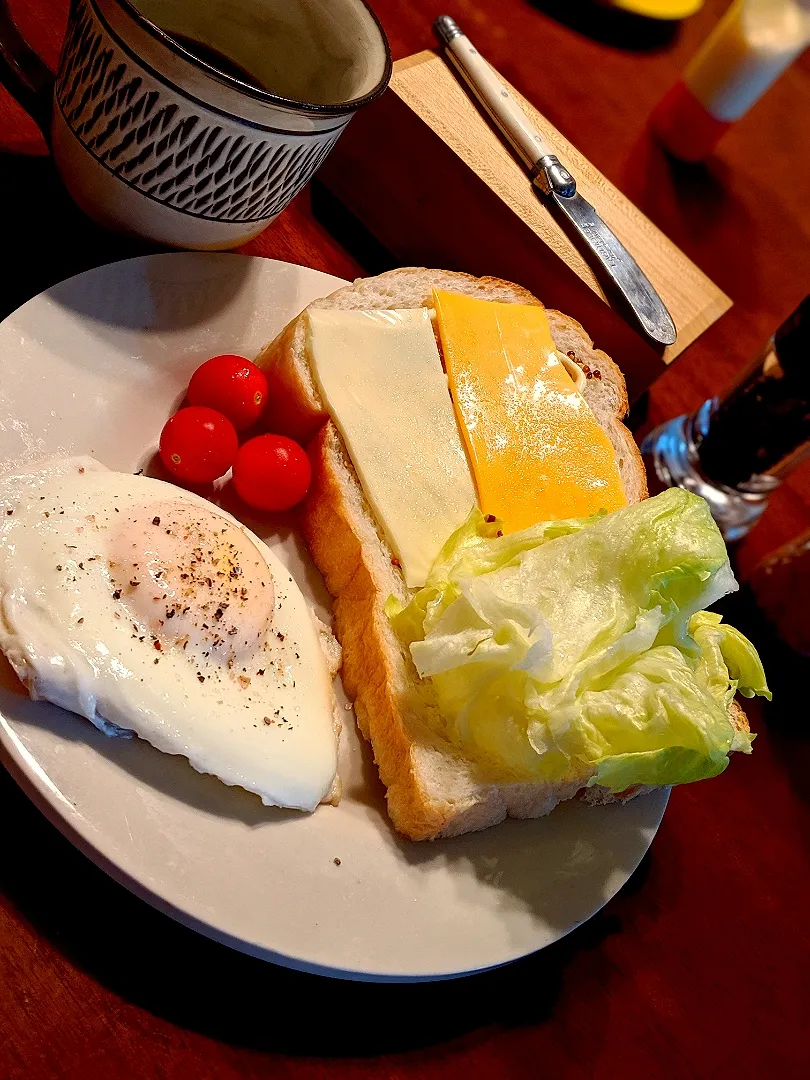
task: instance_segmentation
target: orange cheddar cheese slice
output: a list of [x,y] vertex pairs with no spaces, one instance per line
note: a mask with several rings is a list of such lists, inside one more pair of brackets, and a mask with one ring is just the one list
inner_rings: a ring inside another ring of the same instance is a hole
[[602,509],[612,511],[627,504],[612,445],[557,355],[543,307],[480,300],[455,293],[434,291],[434,299],[440,337],[453,402],[474,477],[480,509],[502,520],[506,532],[515,532],[542,521],[588,516]]

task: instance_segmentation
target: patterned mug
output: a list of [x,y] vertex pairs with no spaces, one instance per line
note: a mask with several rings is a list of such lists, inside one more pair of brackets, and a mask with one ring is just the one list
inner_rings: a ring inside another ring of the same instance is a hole
[[[258,234],[276,217],[316,171],[357,109],[383,93],[391,74],[390,51],[383,30],[364,0],[73,0],[54,89],[50,138],[55,163],[72,198],[91,218],[111,228],[172,246],[201,249],[232,248]],[[20,100],[31,107],[42,87],[44,68],[16,33],[3,0],[0,6],[0,51],[13,55]]]

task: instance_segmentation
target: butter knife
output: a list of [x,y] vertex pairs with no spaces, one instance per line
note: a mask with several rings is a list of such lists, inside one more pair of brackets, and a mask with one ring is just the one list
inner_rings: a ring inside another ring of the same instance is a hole
[[571,223],[631,308],[647,336],[657,343],[667,346],[675,343],[677,332],[672,317],[654,287],[631,254],[602,219],[591,204],[578,193],[575,179],[561,163],[553,148],[535,127],[513,96],[451,17],[442,14],[433,27],[446,48],[447,55],[493,121],[527,167],[533,185],[555,204]]

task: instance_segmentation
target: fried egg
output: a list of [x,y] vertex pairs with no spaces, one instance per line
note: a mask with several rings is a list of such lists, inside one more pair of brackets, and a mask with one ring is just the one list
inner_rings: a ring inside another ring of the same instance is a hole
[[230,515],[195,494],[151,478],[113,472],[89,457],[50,461],[0,479],[0,647],[31,694],[84,716],[108,735],[135,734],[165,753],[185,756],[195,769],[258,794],[265,804],[312,810],[333,792],[337,766],[336,706],[319,627],[293,578],[269,548]]

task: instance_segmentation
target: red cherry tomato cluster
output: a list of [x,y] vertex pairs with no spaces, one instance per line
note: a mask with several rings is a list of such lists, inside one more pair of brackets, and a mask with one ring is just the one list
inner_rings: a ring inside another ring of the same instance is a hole
[[233,485],[240,498],[251,507],[265,511],[286,510],[300,502],[306,494],[311,481],[310,461],[302,447],[292,440],[281,435],[265,434],[249,439],[240,446],[237,433],[256,424],[264,410],[267,394],[267,381],[262,371],[251,361],[237,355],[223,354],[204,362],[192,376],[187,393],[188,404],[167,421],[160,438],[160,455],[166,469],[181,481],[196,484],[209,484],[232,469]]

